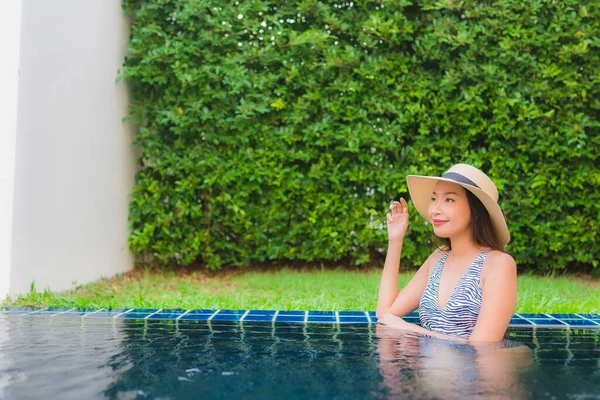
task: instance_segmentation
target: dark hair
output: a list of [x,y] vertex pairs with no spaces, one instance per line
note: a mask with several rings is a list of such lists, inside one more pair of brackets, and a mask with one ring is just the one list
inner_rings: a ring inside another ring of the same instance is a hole
[[[471,229],[471,236],[476,243],[481,246],[488,247],[494,250],[498,250],[504,252],[504,247],[494,229],[489,213],[481,201],[470,191],[464,188],[463,189],[466,193],[471,214],[471,221],[470,225]],[[448,250],[451,250],[451,242],[449,238],[442,238],[432,233],[434,239],[433,242],[436,248],[444,247]]]

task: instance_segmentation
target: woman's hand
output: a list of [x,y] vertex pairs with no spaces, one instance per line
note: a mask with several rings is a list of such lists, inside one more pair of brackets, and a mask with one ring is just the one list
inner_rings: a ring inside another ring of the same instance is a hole
[[384,314],[384,315],[378,318],[377,321],[378,323],[386,325],[390,325],[398,321],[398,317],[395,316],[391,314]]
[[395,328],[404,330],[413,331],[414,325],[407,322],[403,319],[394,315],[390,314],[386,314],[376,320],[378,323],[389,326]]
[[411,332],[423,335],[426,335],[442,339],[455,341],[458,342],[467,342],[467,339],[461,338],[455,336],[443,334],[431,331],[424,328],[420,326],[407,322],[403,319],[392,314],[387,313],[378,318],[377,323],[385,325],[397,329]]
[[390,206],[391,213],[388,213],[386,219],[387,223],[388,237],[389,242],[402,242],[406,233],[408,226],[408,207],[406,201],[402,198],[400,198],[400,202],[394,200]]

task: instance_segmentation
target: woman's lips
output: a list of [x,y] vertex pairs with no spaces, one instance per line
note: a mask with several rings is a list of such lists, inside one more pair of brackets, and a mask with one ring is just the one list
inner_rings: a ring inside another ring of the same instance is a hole
[[437,227],[441,226],[447,222],[449,221],[437,220],[433,220],[433,225]]

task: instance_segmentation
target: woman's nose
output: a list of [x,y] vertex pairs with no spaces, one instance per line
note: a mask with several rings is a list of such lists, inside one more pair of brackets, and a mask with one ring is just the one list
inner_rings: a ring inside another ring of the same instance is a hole
[[438,201],[432,201],[430,205],[430,214],[433,216],[439,215]]

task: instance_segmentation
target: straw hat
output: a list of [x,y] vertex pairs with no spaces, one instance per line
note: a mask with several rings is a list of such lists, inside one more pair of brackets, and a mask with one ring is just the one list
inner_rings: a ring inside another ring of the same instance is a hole
[[432,221],[428,214],[428,208],[431,200],[431,196],[437,181],[444,181],[458,184],[473,193],[483,204],[489,213],[492,224],[500,240],[504,245],[508,244],[510,240],[510,236],[506,222],[502,211],[498,203],[498,190],[492,180],[484,173],[480,170],[468,164],[455,164],[440,177],[413,175],[407,175],[407,183],[409,192],[414,205],[419,213],[428,221],[432,224]]

